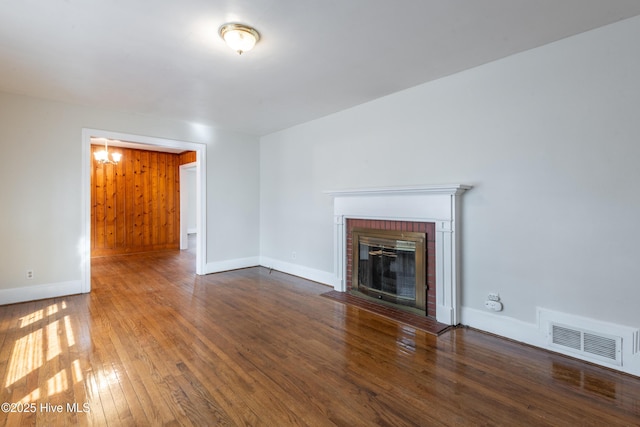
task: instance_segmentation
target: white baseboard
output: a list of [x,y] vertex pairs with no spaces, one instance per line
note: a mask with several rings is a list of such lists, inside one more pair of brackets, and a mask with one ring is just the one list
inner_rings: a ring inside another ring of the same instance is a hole
[[546,337],[540,331],[537,324],[524,322],[510,317],[467,307],[462,307],[461,314],[461,324],[468,326],[487,332],[498,335],[521,342],[540,347],[544,347]]
[[232,270],[240,269],[245,268],[252,267],[260,265],[259,262],[259,257],[249,257],[247,258],[233,259],[229,260],[214,262],[210,262],[206,264],[205,274],[209,274]]
[[[467,307],[462,307],[461,312],[461,324],[510,339],[557,353],[568,355],[575,358],[581,358],[568,353],[559,351],[555,348],[549,346],[545,324],[539,319],[538,324],[525,322],[506,316]],[[622,366],[616,366],[606,363],[591,362],[636,376],[640,376],[640,352],[634,352],[627,350]],[[635,347],[640,346],[640,344],[634,343]],[[541,317],[539,312],[537,316]],[[576,316],[564,315],[574,317]]]
[[259,266],[269,268],[306,279],[334,287],[335,277],[333,273],[323,271],[266,257],[250,257],[248,258],[236,259],[210,263],[206,265],[206,274],[209,274],[238,269]]
[[81,280],[72,281],[50,284],[46,284],[16,288],[4,289],[0,289],[0,305],[11,304],[58,297],[83,293],[82,292]]
[[332,273],[286,262],[267,257],[260,257],[260,265],[269,268],[309,280],[331,286],[336,290],[335,281],[335,275]]

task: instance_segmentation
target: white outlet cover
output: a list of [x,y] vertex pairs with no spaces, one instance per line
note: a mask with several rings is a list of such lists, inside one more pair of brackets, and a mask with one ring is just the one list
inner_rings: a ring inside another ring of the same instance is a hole
[[488,300],[486,301],[485,302],[485,308],[489,309],[490,310],[498,312],[498,311],[502,311],[503,307],[502,303],[495,301]]

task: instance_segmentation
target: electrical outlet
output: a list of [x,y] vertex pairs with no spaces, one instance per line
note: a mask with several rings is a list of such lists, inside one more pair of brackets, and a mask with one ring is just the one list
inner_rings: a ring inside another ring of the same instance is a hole
[[293,251],[291,256],[294,261],[297,257],[297,253],[294,251]]
[[26,271],[26,278],[29,279],[33,279],[34,277],[34,271],[30,269]]
[[489,300],[485,301],[485,308],[489,309],[490,310],[498,312],[498,311],[502,311],[503,307],[502,303],[497,301],[492,301]]
[[489,293],[487,297],[487,300],[492,301],[500,301],[500,297],[498,293],[494,292],[490,293]]

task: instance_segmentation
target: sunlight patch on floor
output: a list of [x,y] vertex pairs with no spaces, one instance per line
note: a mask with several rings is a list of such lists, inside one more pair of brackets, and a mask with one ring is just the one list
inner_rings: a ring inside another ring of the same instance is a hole
[[39,329],[19,339],[15,343],[8,368],[8,372],[5,387],[9,387],[19,380],[23,378],[43,365],[43,329]]
[[[67,308],[67,302],[63,301],[31,313],[19,319],[19,327],[23,328],[43,321],[42,327],[27,334],[15,341],[7,369],[5,387],[9,388],[30,375],[34,374],[44,365],[45,361],[49,362],[62,355],[64,351],[76,345],[72,316],[65,315],[62,322],[58,319],[48,321],[47,317],[58,314]],[[41,386],[30,392],[21,399],[19,403],[28,403],[37,401],[43,397],[45,390],[48,397],[61,393],[69,389],[69,378],[75,384],[85,380],[79,359],[75,359],[70,365],[61,369]]]
[[58,334],[58,328],[59,322],[56,320],[46,326],[47,350],[47,362],[58,356],[62,353],[60,341]]
[[68,388],[68,384],[66,370],[67,369],[63,369],[47,381],[47,396],[51,397],[52,396],[67,390]]
[[44,315],[44,310],[41,309],[21,318],[20,319],[20,328],[23,328],[27,326],[37,322],[43,319]]
[[25,403],[29,403],[37,401],[41,398],[40,389],[39,387],[32,392],[21,399],[19,402],[25,404]]

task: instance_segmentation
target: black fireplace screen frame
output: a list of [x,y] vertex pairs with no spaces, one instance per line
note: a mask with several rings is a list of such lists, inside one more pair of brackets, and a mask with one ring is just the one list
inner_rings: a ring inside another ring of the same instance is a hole
[[[426,297],[427,293],[426,270],[426,233],[389,230],[381,230],[356,227],[352,231],[352,288],[366,295],[400,305],[412,307],[426,312]],[[400,264],[414,270],[409,272],[411,277],[398,275],[398,268]],[[415,287],[415,295],[411,295],[412,287]]]

